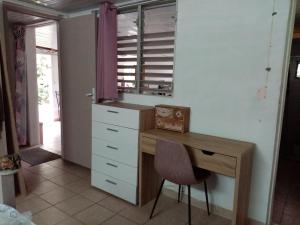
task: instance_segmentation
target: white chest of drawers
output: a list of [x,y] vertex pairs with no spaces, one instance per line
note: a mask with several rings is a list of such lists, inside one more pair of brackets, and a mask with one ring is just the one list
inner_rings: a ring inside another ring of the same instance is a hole
[[139,132],[142,131],[153,128],[154,111],[153,107],[122,103],[108,103],[106,104],[93,104],[92,109],[92,186],[96,187],[112,194],[134,204],[138,203],[137,193],[138,191],[138,162]]

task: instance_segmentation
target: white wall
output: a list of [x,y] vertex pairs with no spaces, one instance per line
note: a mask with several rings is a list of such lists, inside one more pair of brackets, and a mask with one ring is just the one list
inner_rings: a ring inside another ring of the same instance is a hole
[[38,94],[37,77],[36,58],[35,35],[35,27],[27,27],[25,35],[26,35],[25,41],[26,55],[26,63],[27,63],[26,67],[27,71],[28,101],[28,124],[29,144],[32,146],[40,144],[40,135],[39,122],[38,99]]
[[[266,221],[275,136],[281,79],[290,2],[286,0],[253,0],[249,1],[233,0],[178,0],[178,15],[176,45],[176,57],[174,95],[172,98],[125,94],[124,101],[150,105],[165,103],[165,104],[184,105],[191,107],[191,120],[190,127],[191,131],[254,142],[257,146],[254,156],[249,214],[251,218],[264,222]],[[218,176],[210,182],[212,202],[227,209],[232,209],[234,180],[223,176]],[[257,97],[257,91],[267,85],[267,95],[266,99]],[[193,191],[193,195],[204,200],[203,193]],[[272,17],[273,7],[278,14]],[[272,70],[268,73],[265,68],[270,66]]]

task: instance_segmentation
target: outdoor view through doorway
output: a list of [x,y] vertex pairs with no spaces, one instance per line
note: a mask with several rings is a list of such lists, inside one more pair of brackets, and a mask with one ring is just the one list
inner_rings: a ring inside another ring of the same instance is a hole
[[61,154],[61,135],[60,102],[59,83],[58,58],[57,35],[57,26],[55,22],[47,25],[35,28],[36,44],[36,63],[37,73],[38,95],[38,108],[39,112],[40,134],[40,141],[43,149],[57,154]]

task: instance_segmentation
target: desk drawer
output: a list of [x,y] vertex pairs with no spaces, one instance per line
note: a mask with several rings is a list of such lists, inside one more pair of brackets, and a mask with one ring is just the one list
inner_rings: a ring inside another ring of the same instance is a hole
[[156,140],[151,138],[141,136],[141,143],[140,147],[142,151],[147,153],[150,154],[154,155],[155,153],[156,144]]
[[131,167],[122,163],[102,157],[93,154],[92,159],[92,170],[106,174],[107,174],[120,180],[125,181],[133,185],[137,185],[137,168]]
[[101,156],[115,160],[130,165],[134,167],[137,167],[138,159],[138,147],[133,145],[122,145],[115,142],[111,142],[95,138],[93,138],[92,141],[92,153]]
[[137,186],[130,185],[129,183],[123,182],[119,180],[99,172],[92,170],[92,186],[96,187],[114,195],[134,204],[137,204]]
[[191,154],[191,159],[193,163],[193,165],[195,165],[204,169],[225,175],[233,177],[235,177],[236,167],[236,158],[234,157],[224,155],[207,151],[192,148],[191,150],[190,148]]
[[93,104],[92,109],[92,120],[95,121],[126,127],[135,129],[139,129],[139,111],[130,109],[115,107],[101,105]]
[[[203,151],[199,149],[192,148],[188,148],[193,165],[214,172],[233,177],[235,177],[236,165],[236,158],[216,153],[212,153],[207,151]],[[141,151],[150,154],[154,155],[155,153],[156,139],[154,139],[146,137],[141,137]]]
[[92,136],[93,138],[97,138],[125,146],[129,145],[131,146],[138,147],[138,135],[139,137],[138,130],[137,130],[121,127],[103,123],[93,121],[92,126]]

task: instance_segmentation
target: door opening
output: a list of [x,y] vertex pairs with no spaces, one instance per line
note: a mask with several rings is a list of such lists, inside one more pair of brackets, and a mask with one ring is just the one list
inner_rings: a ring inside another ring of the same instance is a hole
[[41,130],[40,135],[40,143],[42,144],[42,148],[48,151],[61,155],[61,130],[60,107],[59,77],[58,60],[57,35],[57,27],[56,22],[35,28],[36,52],[36,58],[38,101],[39,121],[39,125]]
[[61,138],[61,119],[59,59],[58,36],[58,27],[57,20],[42,14],[35,15],[35,13],[26,11],[23,13],[22,8],[11,6],[5,9],[5,16],[7,55],[9,77],[11,85],[12,98],[14,102],[17,136],[20,149],[21,159],[25,162],[31,165],[36,165],[57,159],[62,155]]
[[273,201],[273,209],[271,221],[273,225],[292,225],[300,224],[300,183],[299,179],[300,173],[300,134],[298,130],[300,126],[300,8],[298,3],[294,28],[294,32],[291,50],[288,77],[286,91],[284,114],[282,123],[281,138],[278,162],[275,190]]

